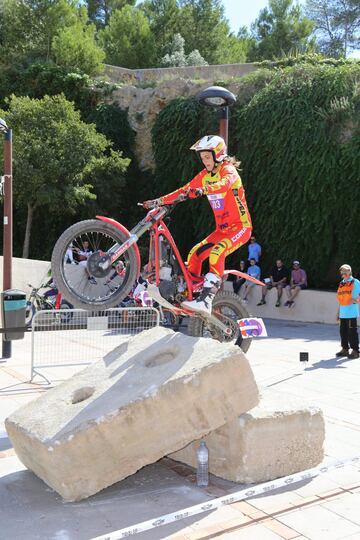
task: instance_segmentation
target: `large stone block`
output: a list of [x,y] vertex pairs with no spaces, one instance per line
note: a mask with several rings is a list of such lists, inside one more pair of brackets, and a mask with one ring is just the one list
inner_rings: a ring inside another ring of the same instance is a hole
[[[212,474],[228,480],[243,483],[253,483],[262,482],[285,476],[316,466],[322,461],[324,456],[323,445],[325,436],[324,419],[320,409],[312,406],[305,406],[303,402],[273,391],[266,391],[260,400],[259,406],[233,420],[204,437],[209,450],[209,469]],[[196,451],[200,441],[196,441],[181,450],[168,456],[173,459],[187,464],[196,467]]]
[[143,466],[151,463],[201,437],[255,406],[258,402],[258,391],[249,363],[238,347],[203,338],[193,338],[162,328],[155,328],[133,337],[96,363],[12,414],[6,421],[6,428],[15,450],[21,461],[68,501],[80,500],[134,473]]

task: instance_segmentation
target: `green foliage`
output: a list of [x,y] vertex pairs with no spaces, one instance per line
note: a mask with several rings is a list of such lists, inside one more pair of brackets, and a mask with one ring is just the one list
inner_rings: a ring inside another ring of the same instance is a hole
[[99,182],[94,182],[94,191],[97,195],[96,201],[86,207],[81,214],[85,217],[90,217],[100,213],[115,217],[131,228],[140,217],[142,212],[135,206],[137,201],[145,200],[150,197],[152,183],[146,174],[140,172],[132,149],[134,144],[135,133],[129,126],[126,110],[120,109],[117,104],[109,104],[101,103],[87,116],[87,121],[95,124],[98,131],[106,136],[113,144],[113,149],[121,151],[130,162],[126,172],[125,183],[118,182],[116,178],[108,180],[108,175],[104,175]]
[[[30,237],[31,220],[34,210],[42,207],[50,210],[53,216],[62,216],[72,213],[89,199],[94,198],[89,181],[99,181],[104,174],[108,180],[111,176],[114,181],[124,182],[123,177],[129,161],[123,159],[119,153],[110,150],[111,143],[102,135],[96,132],[95,126],[81,121],[79,112],[75,110],[73,104],[60,95],[53,97],[46,96],[39,101],[26,97],[11,97],[8,110],[0,112],[14,131],[14,200],[15,206],[28,209],[28,220],[27,233]],[[28,256],[28,246],[24,243],[24,256]],[[36,239],[41,243],[41,238]]]
[[0,70],[0,106],[5,106],[5,98],[11,94],[27,96],[34,98],[41,98],[45,95],[55,95],[63,93],[68,100],[76,103],[76,107],[81,110],[84,114],[89,114],[89,110],[95,107],[102,97],[113,90],[113,86],[103,81],[97,80],[93,80],[87,75],[78,71],[70,71],[63,67],[58,66],[50,62],[38,62],[28,65],[15,65],[6,66]]
[[[269,268],[277,256],[288,262],[298,257],[308,271],[312,285],[320,286],[331,281],[330,271],[336,264],[347,261],[357,270],[360,257],[359,218],[360,192],[358,185],[360,174],[360,66],[354,63],[336,66],[322,65],[303,65],[275,70],[263,69],[243,78],[239,91],[237,103],[232,113],[230,141],[230,154],[236,154],[241,160],[242,176],[256,235],[263,246],[263,269]],[[199,169],[187,148],[197,137],[216,130],[207,110],[202,110],[192,99],[178,99],[169,104],[159,115],[153,131],[156,165],[156,196],[166,193],[184,183]],[[195,201],[179,207],[174,218],[174,237],[179,240],[184,256],[191,245],[207,234],[213,227],[211,213],[203,207],[205,201]],[[228,265],[232,265],[241,254],[236,253]]]
[[89,25],[88,22],[85,7],[79,11],[79,16],[72,25],[61,29],[54,38],[52,44],[53,56],[57,65],[62,66],[69,70],[81,70],[82,72],[91,76],[99,73],[102,69],[102,62],[105,57],[105,53],[97,44],[95,40],[95,25]]
[[114,10],[118,9],[122,9],[125,5],[129,5],[133,6],[136,2],[136,0],[86,0],[85,3],[87,5],[88,15],[90,20],[95,23],[97,27],[103,27],[108,24],[110,15]]
[[251,46],[252,42],[251,38],[246,36],[237,36],[230,34],[224,38],[221,43],[221,48],[220,59],[222,64],[226,64],[245,63],[248,55],[249,50]]
[[106,62],[112,64],[130,68],[140,68],[151,67],[155,60],[155,41],[147,18],[141,10],[127,5],[122,9],[113,11],[110,17],[108,26],[99,32],[99,39],[106,53]]
[[336,57],[347,56],[350,51],[360,47],[360,4],[358,0],[307,0],[306,5],[306,11],[309,18],[313,21],[315,33],[318,39],[318,44],[322,52],[327,55]]
[[179,19],[180,9],[177,0],[144,0],[139,6],[146,16],[149,22],[151,31],[155,39],[156,57],[159,61],[166,53],[169,53],[168,46],[176,33],[181,33],[182,30],[179,23]]
[[25,58],[34,60],[39,58],[49,60],[52,52],[52,41],[59,30],[73,24],[77,16],[77,9],[75,1],[57,0],[2,0],[0,7],[0,29],[2,56],[2,62],[11,63]]
[[[178,98],[172,102],[160,112],[153,128],[153,142],[156,165],[156,172],[152,196],[156,197],[170,192],[183,185],[188,181],[202,168],[195,153],[189,150],[190,146],[205,133],[216,131],[216,116],[208,109],[201,107],[195,99],[188,99]],[[185,256],[195,242],[203,238],[205,234],[209,233],[213,226],[213,219],[206,200],[198,200],[185,203],[178,206],[172,216],[172,228],[175,232],[175,238],[179,247]]]
[[255,62],[255,65],[262,67],[269,68],[281,68],[293,66],[301,64],[310,64],[315,66],[320,65],[338,66],[358,64],[360,63],[359,60],[354,59],[336,58],[331,58],[325,57],[318,53],[314,53],[302,54],[297,53],[275,60],[264,60],[260,62]]
[[166,67],[196,66],[209,65],[200,54],[198,50],[196,49],[192,51],[187,55],[185,53],[185,39],[178,33],[174,35],[174,36],[172,41],[170,45],[170,50],[161,60],[161,64]]
[[224,9],[221,0],[145,0],[139,5],[148,18],[151,30],[155,38],[156,46],[156,56],[158,61],[166,54],[170,54],[169,46],[175,34],[181,34],[185,40],[185,54],[189,54],[194,50],[198,50],[201,56],[210,64],[223,63],[244,62],[248,44],[248,37],[234,35],[230,33],[229,25],[224,15]]
[[314,42],[310,38],[313,28],[313,23],[308,19],[302,15],[301,9],[298,4],[294,5],[292,0],[269,0],[269,7],[261,10],[258,19],[252,24],[252,32],[256,40],[249,52],[249,60],[254,61],[266,59],[274,59],[282,55],[287,55],[292,52],[297,51],[305,52],[314,48]]
[[221,0],[184,0],[178,3],[182,6],[179,15],[179,31],[185,39],[187,53],[197,48],[201,55],[209,64],[216,64],[221,63],[222,42],[229,34],[229,24],[225,17],[223,4]]

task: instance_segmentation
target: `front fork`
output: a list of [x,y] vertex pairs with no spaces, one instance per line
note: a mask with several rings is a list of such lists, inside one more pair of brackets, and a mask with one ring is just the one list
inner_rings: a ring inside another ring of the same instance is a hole
[[107,252],[105,257],[103,261],[100,261],[99,265],[102,270],[106,270],[124,253],[134,244],[136,244],[140,237],[145,233],[150,230],[155,223],[159,221],[167,214],[167,210],[164,208],[159,208],[156,216],[148,215],[130,231],[130,235],[128,239],[122,244],[114,244]]

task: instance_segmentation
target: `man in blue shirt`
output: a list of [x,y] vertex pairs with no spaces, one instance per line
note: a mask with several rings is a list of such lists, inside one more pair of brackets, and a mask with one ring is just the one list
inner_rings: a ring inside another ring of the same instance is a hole
[[249,264],[252,258],[255,259],[256,263],[260,263],[259,262],[261,255],[261,247],[256,241],[256,237],[252,236],[251,235],[250,242],[248,245],[248,260]]
[[[340,323],[341,350],[335,356],[342,357],[346,356],[351,359],[355,359],[359,358],[359,341],[357,329],[357,319],[359,315],[360,287],[360,282],[352,276],[352,270],[349,265],[345,264],[340,267],[340,273],[342,278],[337,293],[337,297],[339,304],[337,319]],[[353,351],[349,354],[349,348]]]

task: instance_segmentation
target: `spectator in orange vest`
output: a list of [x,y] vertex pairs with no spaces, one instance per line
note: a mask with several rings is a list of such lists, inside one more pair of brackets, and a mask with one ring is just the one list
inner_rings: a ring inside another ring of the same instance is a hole
[[[357,319],[359,315],[360,289],[360,281],[356,279],[352,276],[352,271],[351,266],[345,264],[340,267],[340,272],[342,279],[339,285],[337,293],[337,297],[339,304],[337,319],[340,323],[341,350],[335,355],[338,357],[347,357],[351,359],[355,359],[359,358],[359,341],[357,329]],[[353,350],[349,354],[349,348]]]

